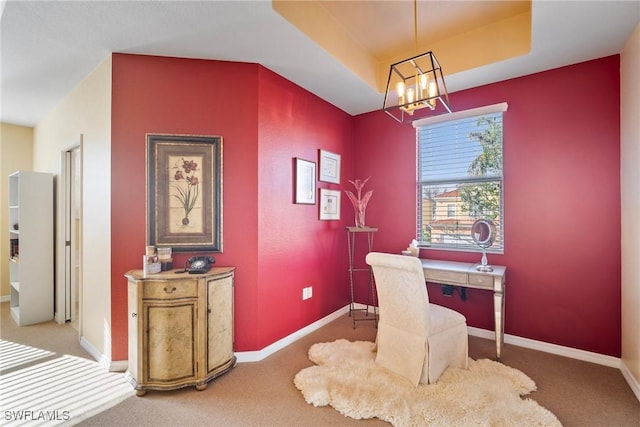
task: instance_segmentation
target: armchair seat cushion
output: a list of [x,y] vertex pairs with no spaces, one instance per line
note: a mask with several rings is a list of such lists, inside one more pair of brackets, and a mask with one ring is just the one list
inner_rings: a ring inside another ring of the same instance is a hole
[[466,318],[461,314],[455,311],[445,307],[431,303],[429,305],[429,325],[430,335],[434,335],[446,330],[462,324],[466,327]]

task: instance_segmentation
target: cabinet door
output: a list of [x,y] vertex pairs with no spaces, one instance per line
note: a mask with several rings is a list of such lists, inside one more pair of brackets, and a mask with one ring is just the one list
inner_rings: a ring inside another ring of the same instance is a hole
[[164,383],[188,381],[196,379],[196,340],[197,300],[183,300],[169,303],[148,302],[144,303],[146,340],[145,353],[147,359],[145,377],[145,383]]
[[138,322],[139,318],[138,313],[138,306],[139,302],[138,297],[138,283],[130,280],[128,283],[128,370],[130,374],[137,382],[141,382],[141,377],[138,376],[138,371],[140,362],[139,357],[140,356],[139,349],[140,342],[138,340]]
[[207,281],[207,371],[208,373],[214,370],[218,367],[230,361],[233,357],[233,275],[220,278],[214,278]]

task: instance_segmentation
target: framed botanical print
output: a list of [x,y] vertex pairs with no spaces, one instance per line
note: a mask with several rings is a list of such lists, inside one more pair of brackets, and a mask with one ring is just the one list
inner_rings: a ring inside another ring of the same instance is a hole
[[159,247],[170,247],[175,251],[199,251],[222,252],[222,136],[169,135],[165,134],[147,134],[147,244]]

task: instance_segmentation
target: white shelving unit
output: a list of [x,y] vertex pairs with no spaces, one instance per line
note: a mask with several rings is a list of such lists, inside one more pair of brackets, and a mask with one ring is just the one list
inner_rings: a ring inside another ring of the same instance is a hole
[[20,326],[43,322],[54,318],[54,217],[53,204],[54,198],[53,175],[48,173],[19,171],[9,175],[9,221],[10,253],[9,268],[11,293],[10,298],[11,314],[16,323]]

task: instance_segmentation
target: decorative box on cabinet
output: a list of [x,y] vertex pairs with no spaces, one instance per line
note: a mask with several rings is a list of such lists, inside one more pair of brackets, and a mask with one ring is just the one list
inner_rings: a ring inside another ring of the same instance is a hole
[[52,320],[54,316],[54,215],[53,209],[54,195],[53,175],[49,173],[25,171],[20,171],[9,174],[9,228],[10,250],[9,270],[10,292],[10,311],[15,322],[21,326]]
[[204,274],[177,273],[173,270],[154,274],[146,274],[141,270],[132,270],[125,274],[128,280],[128,369],[126,377],[134,387],[138,396],[144,395],[147,390],[169,390],[193,385],[199,390],[204,390],[210,380],[230,370],[235,364],[236,358],[233,352],[233,295],[234,267],[217,267]]

